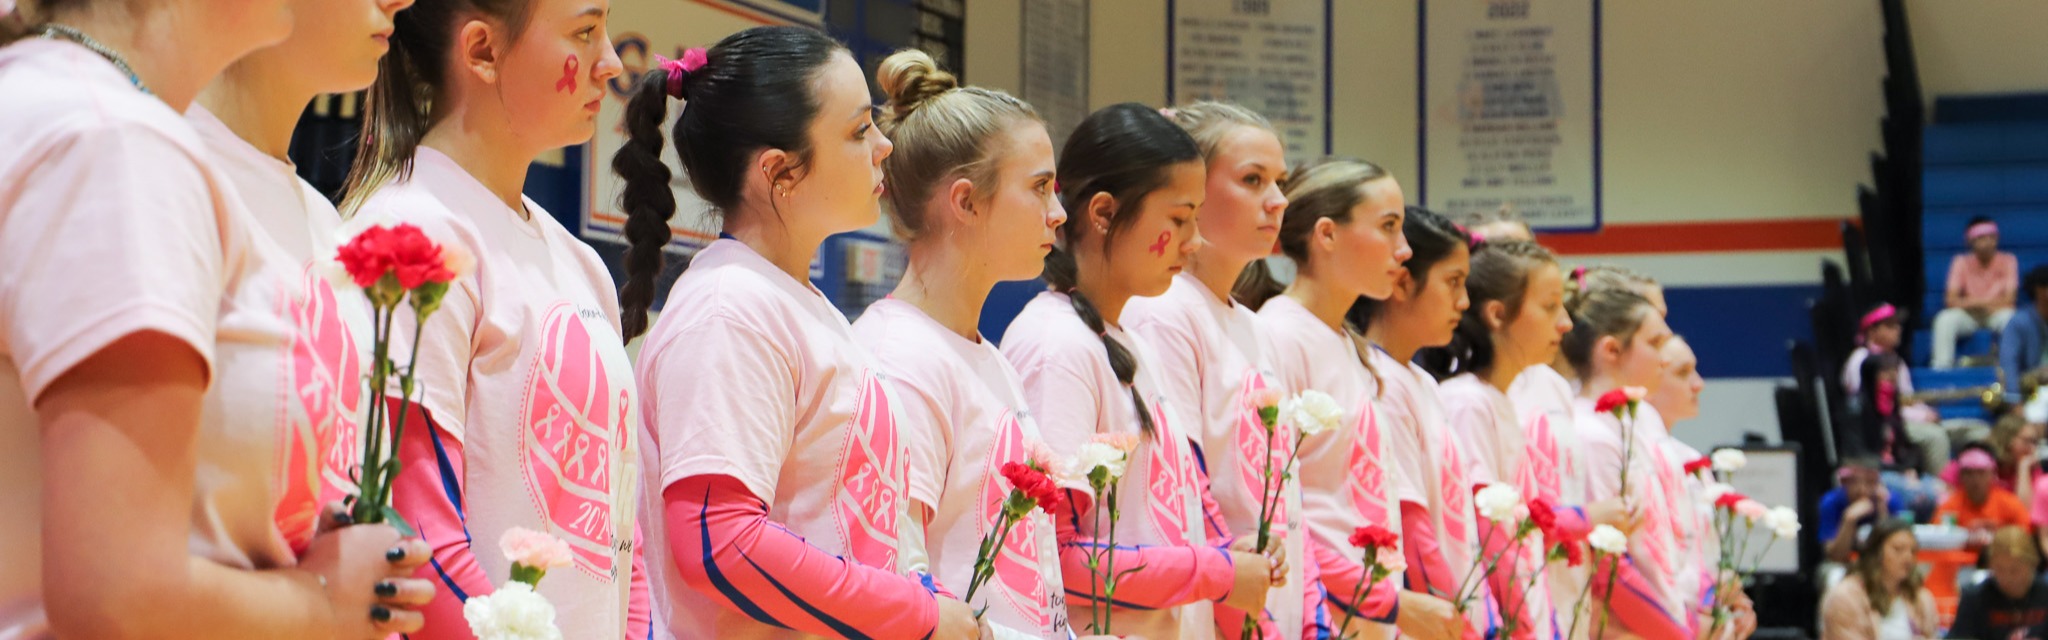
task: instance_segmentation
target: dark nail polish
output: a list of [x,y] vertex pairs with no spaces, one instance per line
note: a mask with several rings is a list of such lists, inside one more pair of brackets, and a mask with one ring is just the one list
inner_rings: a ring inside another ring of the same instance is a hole
[[394,582],[385,581],[378,583],[375,587],[375,593],[380,597],[388,598],[396,596],[398,592],[398,587]]
[[376,622],[382,623],[390,621],[392,614],[391,610],[381,605],[373,605],[371,609],[371,618]]
[[407,555],[406,547],[401,546],[394,547],[387,551],[386,556],[388,562],[393,563],[399,562],[405,559]]
[[337,513],[334,517],[334,519],[339,526],[349,526],[354,524],[353,517],[349,512],[344,511]]

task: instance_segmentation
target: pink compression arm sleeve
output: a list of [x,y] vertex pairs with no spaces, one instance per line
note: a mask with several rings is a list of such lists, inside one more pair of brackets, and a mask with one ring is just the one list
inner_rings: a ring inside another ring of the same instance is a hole
[[929,636],[937,626],[938,606],[931,588],[915,579],[888,570],[867,566],[822,551],[767,517],[767,506],[738,480],[727,476],[694,476],[674,482],[663,492],[670,548],[684,582],[697,593],[762,623],[816,635],[914,640]]
[[1582,540],[1589,534],[1593,527],[1592,523],[1587,519],[1583,508],[1575,506],[1559,506],[1552,509],[1556,517],[1554,527],[1564,539],[1556,542],[1577,542]]
[[[1112,607],[1145,610],[1168,608],[1205,600],[1217,600],[1227,596],[1234,580],[1234,568],[1229,554],[1220,548],[1187,546],[1137,545],[1121,543],[1115,547],[1114,564],[1119,573],[1135,568],[1141,568],[1118,579]],[[1068,490],[1065,513],[1057,522],[1063,580],[1069,600],[1079,603],[1089,602],[1093,593],[1098,600],[1100,589],[1087,565],[1089,555],[1110,548],[1106,541],[1083,536],[1077,528],[1082,514],[1091,512],[1093,505],[1087,493]]]
[[1534,579],[1518,561],[1527,545],[1512,540],[1514,531],[1494,521],[1480,517],[1478,526],[1487,531],[1481,536],[1485,541],[1484,555],[1493,565],[1491,572],[1485,577],[1499,607],[1499,616],[1504,619],[1515,618],[1515,628],[1510,640],[1526,640],[1535,638],[1536,623],[1529,610],[1523,583]]
[[[1340,621],[1346,612],[1371,621],[1390,624],[1397,620],[1401,576],[1392,574],[1377,584],[1361,584],[1366,569],[1359,559],[1345,557],[1342,553],[1311,541],[1313,552],[1330,605]],[[1352,603],[1356,601],[1361,591],[1366,591],[1365,598],[1356,611],[1351,610]]]
[[[1604,599],[1617,622],[1631,632],[1648,640],[1688,640],[1694,637],[1687,624],[1674,619],[1658,603],[1649,584],[1636,569],[1632,561],[1623,558],[1617,571],[1613,558],[1602,558],[1602,562],[1594,567],[1592,588],[1594,597]],[[1610,583],[1609,575],[1615,576]]]
[[[431,640],[465,640],[474,638],[461,611],[468,597],[493,594],[493,584],[474,556],[465,518],[465,465],[463,443],[442,431],[418,404],[406,408],[406,428],[396,448],[402,470],[393,481],[391,504],[433,550],[433,559],[418,570],[414,577],[436,583],[434,600],[421,610],[426,621],[421,630],[408,635],[412,638]],[[387,403],[394,415],[401,409],[399,401],[391,400]]]

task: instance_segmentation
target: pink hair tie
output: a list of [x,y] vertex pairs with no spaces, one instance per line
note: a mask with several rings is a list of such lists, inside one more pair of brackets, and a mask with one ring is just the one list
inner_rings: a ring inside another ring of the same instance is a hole
[[685,51],[680,59],[671,60],[657,56],[656,60],[659,68],[666,73],[666,94],[671,98],[683,99],[683,82],[688,76],[704,66],[708,60],[708,54],[704,48],[692,48]]
[[1966,240],[1974,240],[1980,237],[1996,235],[2000,232],[1995,222],[1986,221],[1969,226],[1966,231]]
[[1574,268],[1570,275],[1570,280],[1575,283],[1582,284],[1587,270],[1585,266],[1581,265]]
[[1162,116],[1170,120],[1175,119],[1178,113],[1177,109],[1169,107],[1159,108],[1158,113]]

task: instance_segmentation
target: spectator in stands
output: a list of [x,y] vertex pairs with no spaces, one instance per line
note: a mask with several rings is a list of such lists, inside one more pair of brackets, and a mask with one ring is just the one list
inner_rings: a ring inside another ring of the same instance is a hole
[[1982,548],[1991,541],[1992,531],[2005,526],[2030,527],[2030,513],[2012,491],[1997,486],[1996,479],[1997,462],[1990,453],[1978,448],[1969,448],[1957,460],[1961,468],[1959,486],[1960,490],[1951,492],[1936,511],[1936,522],[1953,518],[1954,524],[1970,531],[1968,546],[1972,549]]
[[2044,637],[2044,625],[2048,625],[2048,583],[2040,580],[2039,565],[2041,557],[2034,538],[2022,527],[2002,527],[1995,532],[1987,552],[1991,578],[1965,589],[1947,637],[1952,639],[1993,640],[2036,640]]
[[1856,563],[1848,576],[1828,590],[1822,602],[1820,640],[1917,640],[1935,637],[1939,632],[1939,621],[1933,595],[1925,588],[1917,566],[1917,543],[1910,524],[1899,520],[1885,520],[1877,525],[1861,547]]
[[[1922,471],[1933,474],[1950,457],[1951,443],[1948,431],[1942,426],[1939,413],[1924,402],[1915,402],[1908,399],[1914,392],[1910,371],[1903,358],[1890,358],[1898,399],[1905,405],[1897,410],[1908,438],[1921,452]],[[1901,340],[1904,317],[1903,311],[1888,303],[1881,303],[1865,314],[1859,324],[1859,347],[1845,360],[1842,378],[1845,392],[1853,398],[1861,398],[1863,376],[1862,369],[1873,354],[1895,354]],[[1864,405],[1859,401],[1856,406],[1859,411]]]
[[2007,391],[2007,400],[2016,404],[2023,401],[2019,391],[2027,374],[2041,369],[2048,352],[2048,318],[2048,265],[2034,267],[2026,274],[2024,290],[2033,303],[2018,311],[2004,326],[1999,342],[2000,379]]
[[1966,231],[1970,252],[1954,256],[1949,268],[1944,309],[1933,319],[1932,367],[1947,370],[1956,366],[1956,343],[1961,337],[1981,329],[2001,331],[2013,315],[2015,296],[2019,288],[2018,260],[2013,254],[1998,251],[1998,228],[1990,218],[1980,216],[1972,219]]
[[1478,213],[1468,216],[1464,224],[1471,235],[1493,241],[1514,240],[1535,241],[1534,232],[1525,220],[1508,205],[1503,205],[1493,213]]
[[1908,509],[1903,499],[1887,490],[1880,480],[1879,461],[1868,457],[1856,457],[1846,461],[1837,474],[1839,485],[1820,499],[1816,534],[1824,542],[1826,559],[1839,563],[1848,563],[1856,547],[1856,529]]
[[[1965,445],[1965,450],[1979,449],[1988,452],[1998,463],[1995,478],[1996,485],[2015,494],[2023,504],[2032,504],[2038,446],[2041,438],[2041,426],[2018,414],[2007,414],[1999,419],[1986,440]],[[1950,462],[1941,472],[1942,479],[1951,486],[1959,484],[1960,465],[1959,460]]]

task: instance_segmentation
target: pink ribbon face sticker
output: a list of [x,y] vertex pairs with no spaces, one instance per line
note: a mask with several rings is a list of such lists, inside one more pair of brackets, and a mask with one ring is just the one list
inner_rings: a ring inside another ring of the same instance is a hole
[[1148,250],[1156,256],[1163,256],[1171,237],[1171,231],[1162,230],[1153,245],[1148,246]]
[[563,74],[554,87],[558,92],[573,93],[577,88],[577,77],[581,61],[573,54],[569,54],[565,59],[563,66]]

